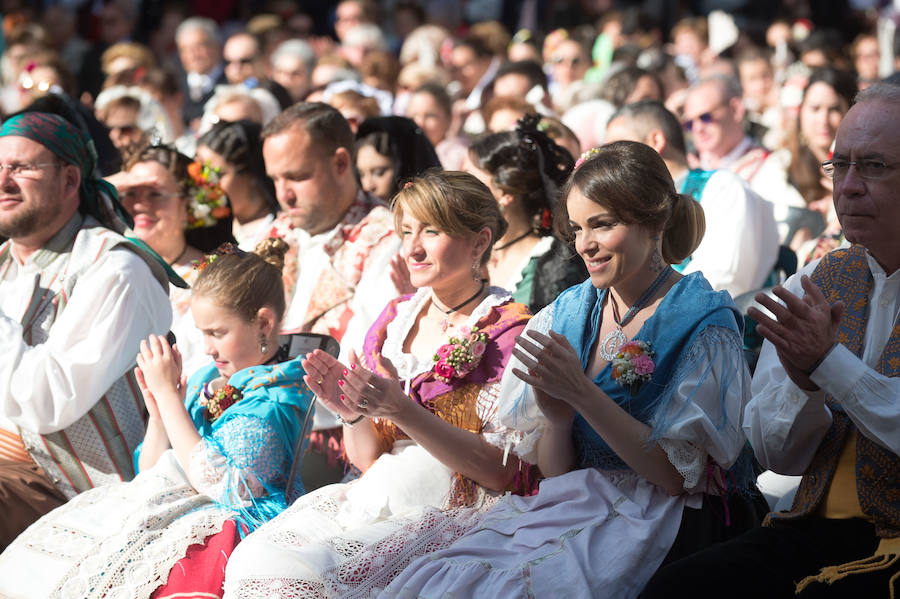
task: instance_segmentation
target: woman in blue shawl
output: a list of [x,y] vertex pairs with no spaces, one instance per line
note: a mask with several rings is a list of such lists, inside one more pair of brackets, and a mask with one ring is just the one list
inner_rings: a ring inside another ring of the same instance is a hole
[[130,482],[96,487],[79,495],[34,523],[0,555],[0,597],[110,597],[221,596],[225,562],[239,539],[286,508],[286,499],[304,493],[299,479],[287,490],[290,469],[305,413],[310,409],[312,394],[301,379],[306,374],[298,359],[288,359],[286,349],[278,344],[279,327],[285,308],[281,269],[287,246],[282,240],[269,239],[260,244],[255,253],[245,253],[229,244],[198,264],[199,273],[193,289],[192,312],[213,363],[195,372],[188,381],[181,374],[181,355],[164,338],[153,336],[142,342],[136,373],[149,415],[145,437],[134,456],[139,474]]
[[565,188],[557,219],[558,230],[572,237],[591,279],[566,291],[530,321],[504,374],[500,401],[503,421],[521,431],[520,441],[509,448],[522,459],[536,461],[546,477],[535,497],[507,497],[490,511],[480,525],[449,548],[413,562],[383,594],[392,597],[496,596],[501,597],[635,597],[662,562],[739,532],[759,522],[741,493],[754,487],[747,461],[740,421],[750,384],[742,352],[740,317],[727,292],[715,292],[699,272],[684,277],[670,269],[697,248],[705,228],[702,209],[688,197],[677,194],[666,166],[653,149],[635,142],[617,142],[583,155]]

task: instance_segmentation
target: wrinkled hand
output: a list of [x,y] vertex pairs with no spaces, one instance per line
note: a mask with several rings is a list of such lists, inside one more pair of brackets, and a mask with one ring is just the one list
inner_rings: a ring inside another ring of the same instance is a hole
[[409,271],[406,263],[401,254],[397,253],[390,261],[390,277],[393,284],[399,295],[403,295],[416,292],[416,288],[411,284]]
[[812,369],[836,343],[838,327],[844,310],[844,303],[829,304],[821,291],[805,274],[800,281],[805,292],[802,299],[780,286],[774,288],[773,293],[783,301],[784,305],[761,293],[754,298],[774,315],[775,319],[764,314],[761,310],[754,308],[748,309],[748,315],[759,323],[757,331],[774,345],[785,371],[797,385],[806,390],[819,389],[809,378]]
[[148,339],[141,341],[140,352],[137,357],[137,366],[141,373],[140,377],[143,381],[142,392],[145,386],[153,404],[167,390],[175,391],[176,396],[183,398],[184,394],[181,372],[181,356],[177,349],[173,349],[165,338],[151,334]]
[[342,372],[348,368],[327,352],[318,349],[311,352],[302,360],[301,364],[307,373],[304,377],[304,381],[322,404],[345,420],[353,420],[359,415],[358,410],[348,408],[340,399],[342,392],[339,382],[342,378]]
[[402,413],[409,407],[412,400],[404,391],[397,376],[396,370],[388,359],[378,355],[378,366],[389,373],[389,377],[383,377],[365,368],[356,357],[355,353],[351,352],[351,368],[343,371],[343,378],[340,384],[342,390],[341,399],[345,406],[369,417],[387,418],[397,422],[397,415]]
[[[577,408],[579,401],[589,396],[588,388],[593,386],[582,370],[580,359],[572,346],[564,336],[554,331],[549,331],[549,336],[530,329],[525,335],[517,336],[513,353],[529,371],[524,372],[517,368],[513,368],[513,373],[534,388],[550,397],[564,402],[573,408]],[[557,407],[554,412],[559,416],[563,415]]]

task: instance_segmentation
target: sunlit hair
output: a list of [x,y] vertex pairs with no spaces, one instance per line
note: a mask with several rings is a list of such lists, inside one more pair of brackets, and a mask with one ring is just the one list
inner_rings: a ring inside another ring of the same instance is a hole
[[566,200],[560,203],[556,216],[557,231],[566,238],[572,239],[567,206],[567,200],[576,187],[585,197],[606,209],[618,220],[626,224],[640,225],[652,231],[662,231],[662,257],[668,264],[677,264],[692,254],[705,234],[705,217],[701,206],[689,196],[677,193],[667,167],[657,152],[645,144],[628,141],[619,141],[599,147],[576,168],[563,190],[561,197]]
[[408,214],[420,222],[429,224],[452,237],[463,238],[478,234],[485,226],[490,230],[491,239],[487,249],[482,256],[482,264],[487,264],[493,244],[504,235],[508,226],[500,211],[499,206],[488,187],[472,175],[463,172],[430,170],[406,183],[394,197],[392,204],[395,230],[400,232],[404,213]]
[[261,307],[268,307],[273,311],[278,322],[282,321],[286,306],[282,276],[284,257],[288,249],[288,244],[280,238],[269,238],[259,243],[253,253],[232,253],[216,256],[214,260],[209,260],[199,273],[192,291],[193,295],[207,298],[217,305],[235,313],[247,322],[254,322]]

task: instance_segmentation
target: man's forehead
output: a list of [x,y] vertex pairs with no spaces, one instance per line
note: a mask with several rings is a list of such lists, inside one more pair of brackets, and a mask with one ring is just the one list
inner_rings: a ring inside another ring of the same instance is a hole
[[687,110],[696,106],[701,106],[714,105],[722,102],[724,96],[724,92],[720,85],[715,82],[708,82],[697,87],[690,91],[686,99],[685,106]]
[[0,158],[6,159],[15,158],[31,158],[43,156],[52,157],[53,153],[49,148],[29,138],[13,135],[9,135],[0,137]]
[[853,106],[843,119],[838,129],[835,142],[835,154],[847,155],[851,154],[880,154],[900,157],[900,105],[876,100],[871,100]]

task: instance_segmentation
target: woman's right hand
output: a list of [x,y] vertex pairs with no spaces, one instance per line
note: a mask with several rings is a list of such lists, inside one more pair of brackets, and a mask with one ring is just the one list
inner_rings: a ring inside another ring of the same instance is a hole
[[561,400],[553,398],[543,391],[538,388],[534,388],[536,402],[539,408],[551,424],[569,426],[574,421],[575,410],[567,403]]
[[352,411],[340,398],[342,391],[338,383],[343,377],[342,373],[348,368],[329,354],[317,348],[308,354],[300,363],[307,373],[304,377],[304,381],[312,392],[316,395],[323,405],[346,421],[351,421],[359,417],[359,412]]

